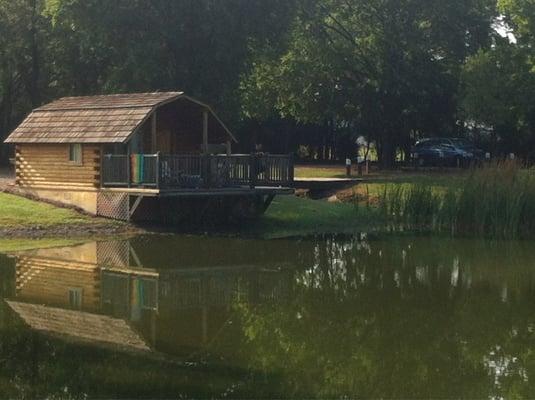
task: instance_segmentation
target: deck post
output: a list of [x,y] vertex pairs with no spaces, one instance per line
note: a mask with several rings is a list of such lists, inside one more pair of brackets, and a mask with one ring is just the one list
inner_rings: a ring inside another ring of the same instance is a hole
[[151,122],[151,135],[152,153],[156,153],[158,149],[157,144],[157,119],[156,121],[157,115],[157,110],[155,110],[152,115]]
[[203,109],[203,150],[204,154],[208,154],[208,111],[205,109]]
[[202,177],[204,181],[204,187],[209,188],[211,184],[210,158],[209,155],[206,153],[202,155]]
[[127,185],[130,189],[131,185],[131,161],[130,146],[128,143],[127,148],[126,164],[127,180]]
[[250,158],[250,177],[249,185],[250,183],[250,188],[253,189],[256,187],[257,173],[257,158],[255,153],[251,153]]
[[104,163],[104,157],[103,148],[101,144],[100,149],[100,168],[99,172],[100,180],[100,188],[103,188],[104,184],[103,173],[104,175],[104,167],[103,169]]
[[160,189],[160,152],[159,150],[156,154],[156,167],[155,165],[156,171],[156,188]]

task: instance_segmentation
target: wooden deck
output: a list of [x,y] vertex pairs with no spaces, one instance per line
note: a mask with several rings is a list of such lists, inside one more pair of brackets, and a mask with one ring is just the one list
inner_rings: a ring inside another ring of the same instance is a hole
[[141,154],[121,155],[107,154],[102,157],[101,164],[102,188],[133,188],[156,189],[170,193],[175,193],[178,189],[183,193],[217,191],[221,194],[226,193],[228,188],[243,191],[246,186],[251,189],[269,187],[279,188],[284,187],[292,187],[294,167],[291,155],[254,154],[246,155],[241,154],[223,155],[191,154],[178,154],[166,155],[158,154]]
[[289,195],[294,193],[295,189],[290,187],[265,187],[259,186],[252,188],[245,186],[241,187],[214,188],[206,189],[201,188],[197,189],[158,189],[139,187],[135,187],[125,188],[121,187],[111,188],[102,188],[100,192],[117,193],[124,193],[135,196],[158,197],[190,197],[195,196],[200,197],[256,195]]

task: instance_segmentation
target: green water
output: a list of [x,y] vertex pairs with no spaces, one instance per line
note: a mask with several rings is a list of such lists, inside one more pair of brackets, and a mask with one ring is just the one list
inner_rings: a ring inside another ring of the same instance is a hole
[[128,241],[89,243],[75,247],[40,250],[0,257],[0,296],[5,299],[0,308],[0,398],[100,398],[107,397],[150,398],[206,397],[377,398],[532,398],[535,393],[535,243],[437,239],[421,237],[373,238],[362,236],[269,241],[177,236],[142,236]]

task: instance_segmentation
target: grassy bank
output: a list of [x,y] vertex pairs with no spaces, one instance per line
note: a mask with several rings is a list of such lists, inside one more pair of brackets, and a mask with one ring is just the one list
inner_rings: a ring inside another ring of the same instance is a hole
[[47,247],[67,245],[79,242],[80,238],[102,237],[133,232],[137,230],[125,223],[107,219],[94,217],[78,212],[73,209],[59,207],[43,202],[36,201],[8,193],[0,193],[0,251],[13,251],[41,247]]
[[[470,233],[500,237],[522,236],[533,228],[527,222],[535,219],[535,194],[535,179],[527,178],[533,176],[516,167],[494,174],[487,170],[425,173],[392,172],[368,176],[364,182],[337,195],[345,201],[336,203],[323,200],[313,200],[292,196],[277,196],[262,219],[252,224],[242,224],[235,233],[270,238],[278,238],[324,234],[345,234],[386,230],[394,226],[401,226],[406,230],[423,230],[441,232]],[[128,224],[87,216],[70,209],[66,209],[8,194],[0,193],[0,251],[11,251],[29,248],[68,245],[71,241],[81,237],[103,237],[117,232],[102,232],[100,228],[122,231],[130,229]],[[24,240],[8,240],[11,231]],[[41,242],[27,241],[24,237],[37,237],[42,238]],[[324,177],[333,167],[326,167]]]
[[379,210],[384,219],[395,227],[397,226],[412,230],[424,230],[430,232],[447,233],[454,236],[461,235],[496,238],[522,238],[535,236],[535,170],[522,168],[520,164],[513,162],[502,162],[494,165],[472,170],[464,180],[457,185],[453,185],[437,191],[431,185],[417,184],[406,187],[400,185],[385,187],[378,203]]
[[349,203],[331,203],[324,200],[312,200],[300,198],[293,196],[280,196],[275,199],[263,218],[256,223],[253,228],[253,233],[268,238],[277,238],[295,236],[301,236],[322,234],[353,233],[368,231],[380,226],[378,219],[379,215],[376,209],[359,206]]
[[102,223],[103,220],[87,216],[77,212],[75,210],[57,207],[46,203],[31,200],[18,196],[6,193],[0,193],[0,228],[13,228],[29,226],[38,226],[47,227],[55,225],[76,224],[80,224],[84,225],[91,224]]

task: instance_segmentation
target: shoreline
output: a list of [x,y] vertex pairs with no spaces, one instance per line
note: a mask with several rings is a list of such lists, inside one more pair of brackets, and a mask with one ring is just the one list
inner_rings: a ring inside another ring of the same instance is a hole
[[79,239],[97,237],[110,236],[136,235],[148,232],[144,229],[131,224],[123,223],[119,224],[113,220],[111,223],[83,224],[78,225],[72,224],[64,224],[48,226],[36,225],[32,225],[16,227],[0,227],[0,239],[41,239],[64,238]]

